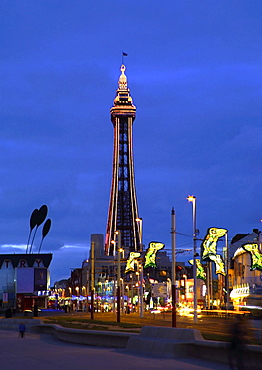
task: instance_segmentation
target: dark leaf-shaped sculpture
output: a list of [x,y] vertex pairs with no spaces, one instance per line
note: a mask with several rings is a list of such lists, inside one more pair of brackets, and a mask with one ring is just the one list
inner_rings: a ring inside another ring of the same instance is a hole
[[30,249],[30,253],[32,252],[33,244],[36,234],[37,231],[39,226],[43,223],[47,215],[48,209],[49,208],[45,205],[42,205],[39,210],[35,210],[34,220],[36,223],[36,227],[32,240]]
[[33,230],[37,223],[38,211],[39,213],[38,209],[35,209],[32,213],[30,219],[30,229],[27,245],[26,249],[26,253],[28,252],[29,244],[32,231]]
[[43,223],[47,215],[48,209],[46,205],[42,205],[44,206],[41,206],[38,212],[37,217],[36,223],[38,227]]
[[38,211],[39,213],[38,209],[35,209],[32,213],[30,219],[30,227],[31,231],[33,230],[37,223]]
[[51,219],[47,219],[43,227],[42,234],[42,238],[44,238],[48,233],[51,227]]
[[42,232],[42,239],[40,244],[38,253],[40,253],[41,248],[42,246],[43,240],[48,233],[51,227],[51,219],[47,219],[43,227]]

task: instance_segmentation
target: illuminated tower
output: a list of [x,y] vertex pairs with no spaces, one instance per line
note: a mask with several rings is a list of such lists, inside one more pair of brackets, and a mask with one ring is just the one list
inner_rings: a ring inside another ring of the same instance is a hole
[[125,74],[125,67],[123,64],[120,69],[121,73],[118,83],[118,87],[116,96],[114,100],[114,106],[110,109],[111,118],[114,128],[114,141],[113,164],[113,168],[111,190],[105,244],[105,250],[106,254],[112,255],[114,250],[114,244],[111,242],[116,239],[115,232],[119,230],[121,234],[121,245],[125,252],[136,251],[140,249],[140,240],[138,218],[138,211],[134,178],[134,173],[132,135],[132,128],[136,113],[136,108],[133,104],[127,84],[127,78]]

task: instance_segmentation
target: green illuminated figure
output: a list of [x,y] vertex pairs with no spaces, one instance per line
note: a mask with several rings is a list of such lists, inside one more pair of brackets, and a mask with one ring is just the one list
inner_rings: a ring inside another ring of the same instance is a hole
[[254,244],[246,244],[242,245],[242,248],[251,254],[251,259],[252,263],[250,267],[250,269],[251,271],[257,269],[262,270],[262,255],[259,250],[258,244]]
[[136,271],[135,270],[135,263],[137,262],[137,258],[141,257],[139,252],[130,252],[129,256],[126,262],[126,264],[125,273],[132,272]]
[[217,239],[223,236],[227,233],[227,230],[226,229],[214,228],[209,228],[207,232],[207,234],[201,246],[202,252],[202,259],[205,259],[210,258],[210,255],[216,255],[217,253]]
[[160,250],[164,248],[165,244],[158,242],[150,242],[147,250],[145,256],[145,263],[144,268],[151,267],[157,268],[156,261],[156,253]]
[[221,255],[215,254],[217,255],[210,255],[209,258],[211,261],[215,262],[216,270],[216,274],[220,274],[225,276],[226,274],[225,269],[225,265]]
[[[205,274],[204,268],[201,263],[199,259],[196,259],[196,277],[199,279],[206,280],[206,272]],[[188,262],[192,265],[194,265],[194,260],[189,260]]]

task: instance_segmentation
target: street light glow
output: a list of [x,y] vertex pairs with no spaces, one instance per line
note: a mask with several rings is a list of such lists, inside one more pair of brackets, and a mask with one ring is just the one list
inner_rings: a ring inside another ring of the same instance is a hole
[[186,199],[190,202],[194,202],[196,198],[195,196],[191,195],[192,196],[188,196]]

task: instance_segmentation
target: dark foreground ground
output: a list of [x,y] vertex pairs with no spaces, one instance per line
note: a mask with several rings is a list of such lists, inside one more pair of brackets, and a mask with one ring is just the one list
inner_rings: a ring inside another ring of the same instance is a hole
[[[75,325],[70,327],[85,329],[96,329],[97,319],[102,330],[124,330],[116,322],[116,314],[112,313],[94,313],[94,321],[89,321],[88,326],[85,320],[90,320],[90,313],[74,312],[66,315],[63,311],[50,312],[44,311],[39,313],[39,318],[44,320],[46,322],[56,323],[62,325],[66,322]],[[194,322],[193,318],[177,316],[177,328],[192,328],[197,329],[201,332],[205,339],[212,340],[230,341],[230,329],[235,320],[233,317],[224,317],[206,315],[199,318],[197,323]],[[121,314],[121,324],[128,323],[137,328],[138,329],[130,328],[128,329],[138,332],[142,326],[155,326],[172,327],[172,318],[171,313],[156,314],[152,314],[145,312],[144,317],[141,319],[139,313],[125,314]],[[262,320],[256,320],[246,319],[245,324],[247,328],[247,343],[252,344],[262,344]],[[117,326],[110,325],[109,322],[113,323]],[[107,329],[107,323],[109,324]]]
[[230,369],[226,365],[205,361],[198,359],[181,359],[177,360],[171,359],[155,358],[138,355],[129,354],[124,350],[109,348],[103,348],[72,344],[59,341],[48,335],[26,334],[24,339],[20,339],[17,332],[0,330],[0,368],[4,370],[26,370],[30,369],[41,370],[53,370],[61,369],[65,370],[84,369],[92,370],[135,369],[163,369],[167,370],[172,369],[205,370],[210,369],[219,370]]

